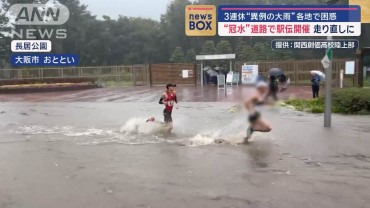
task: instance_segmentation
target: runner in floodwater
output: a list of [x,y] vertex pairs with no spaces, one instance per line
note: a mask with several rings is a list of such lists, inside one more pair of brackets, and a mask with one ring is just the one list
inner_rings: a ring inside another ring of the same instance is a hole
[[265,104],[267,96],[269,95],[269,87],[267,83],[262,81],[261,81],[256,84],[256,92],[246,101],[245,106],[249,112],[249,116],[248,120],[250,124],[250,125],[247,130],[247,136],[244,141],[244,143],[248,143],[252,136],[253,132],[257,131],[262,132],[270,132],[272,129],[270,125],[261,117],[261,107]]
[[175,102],[176,104],[178,103],[175,89],[176,85],[174,84],[167,84],[166,87],[166,91],[161,97],[159,101],[159,104],[164,104],[165,106],[165,108],[163,112],[164,118],[164,122],[170,133],[173,127],[172,112]]

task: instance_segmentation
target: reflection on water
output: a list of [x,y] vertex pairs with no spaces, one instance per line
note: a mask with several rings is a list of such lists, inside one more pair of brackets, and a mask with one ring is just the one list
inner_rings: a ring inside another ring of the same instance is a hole
[[248,148],[245,149],[245,152],[250,156],[252,165],[261,168],[266,168],[268,167],[270,162],[275,160],[275,156],[277,155],[273,152],[275,152],[276,144],[272,142],[272,140],[266,137],[264,138],[260,138],[257,142],[253,142],[249,144]]

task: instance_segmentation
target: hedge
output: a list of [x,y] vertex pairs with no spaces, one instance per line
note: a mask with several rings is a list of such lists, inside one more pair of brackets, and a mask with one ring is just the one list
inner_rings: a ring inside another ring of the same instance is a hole
[[[334,113],[353,114],[362,114],[366,115],[370,114],[370,88],[347,88],[345,89],[339,89],[333,91],[332,102],[332,109]],[[292,99],[288,100],[283,104],[292,106],[296,109],[301,111],[305,111],[313,113],[323,113],[325,108],[325,99],[324,97],[316,99]]]
[[368,88],[350,88],[346,89],[336,90],[333,94],[332,100],[333,104],[333,111],[335,112],[349,114],[370,114],[370,89]]

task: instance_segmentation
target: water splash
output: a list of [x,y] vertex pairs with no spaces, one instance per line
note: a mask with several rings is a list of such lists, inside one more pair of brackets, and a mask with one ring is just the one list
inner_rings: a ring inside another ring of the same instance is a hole
[[193,137],[189,139],[189,145],[192,146],[197,146],[214,144],[225,143],[232,144],[234,145],[242,143],[246,134],[244,130],[242,129],[246,129],[245,124],[246,126],[245,122],[240,119],[236,119],[226,126],[222,128],[218,128],[207,130],[202,131],[202,132],[197,134]]
[[159,122],[146,122],[147,119],[143,118],[131,118],[121,127],[120,132],[126,134],[137,134],[148,135],[166,133],[167,129],[163,123]]
[[[213,127],[207,127],[207,129],[201,130],[193,129],[193,131],[186,130],[186,123],[184,120],[181,125],[175,125],[175,134],[168,135],[168,129],[160,122],[149,122],[147,123],[145,118],[136,117],[128,120],[119,130],[110,128],[106,129],[94,128],[76,128],[71,126],[55,127],[47,127],[38,125],[28,126],[21,126],[16,129],[15,133],[29,136],[42,134],[45,135],[51,135],[48,139],[56,140],[72,138],[80,145],[94,145],[114,143],[129,145],[135,145],[159,143],[177,144],[183,146],[196,146],[211,145],[223,143],[234,145],[242,143],[246,134],[246,122],[241,119],[236,119],[227,125],[221,128]],[[267,134],[257,133],[255,135],[259,141],[259,137],[266,137]],[[185,134],[180,132],[187,132]]]

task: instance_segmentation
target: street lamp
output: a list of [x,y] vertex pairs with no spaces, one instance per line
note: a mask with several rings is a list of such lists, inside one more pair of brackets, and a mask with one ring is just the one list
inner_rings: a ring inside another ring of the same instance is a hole
[[[332,111],[331,106],[332,100],[332,60],[330,60],[330,62],[329,67],[325,69],[326,78],[325,79],[325,104],[324,123],[324,127],[331,127],[331,117]],[[325,0],[325,1],[327,5],[331,5],[335,4],[340,0]],[[330,41],[332,40],[332,36],[328,36],[326,40]],[[330,49],[328,49],[327,48],[326,53],[327,55]]]

